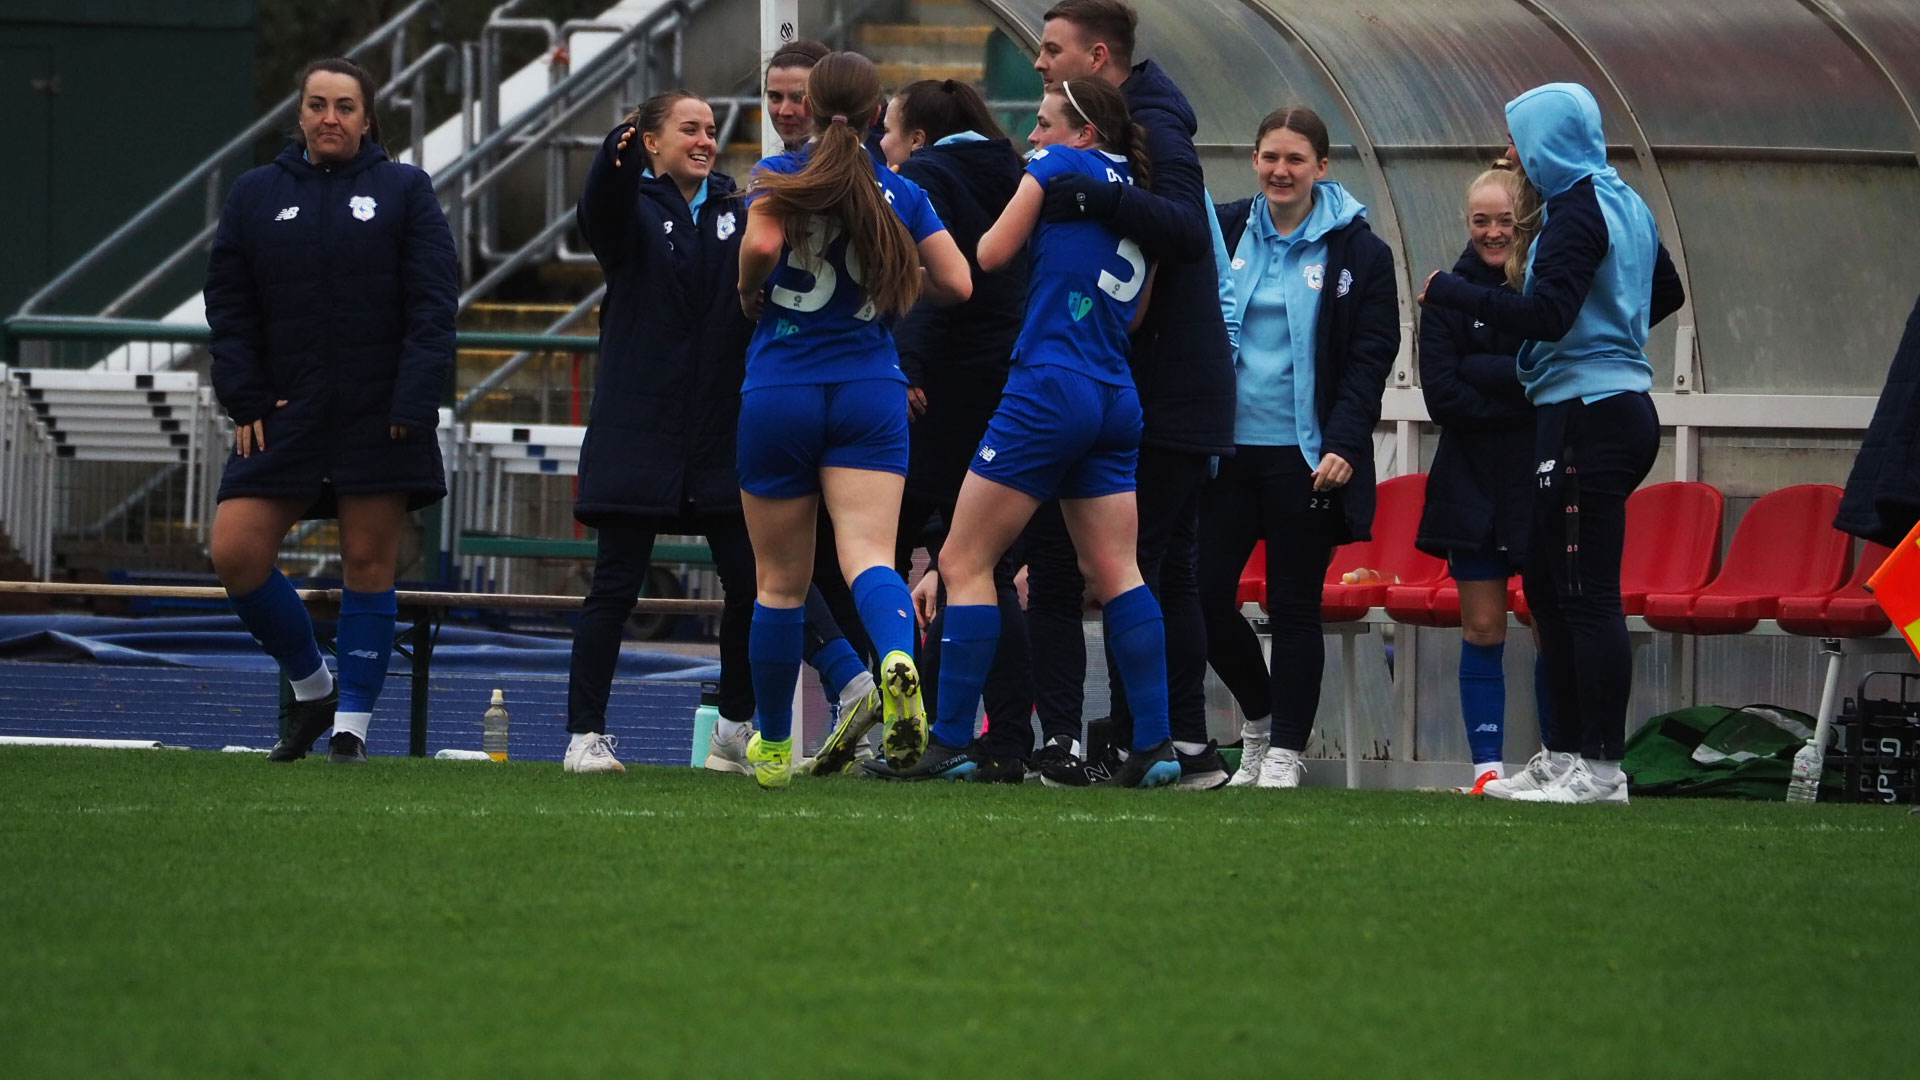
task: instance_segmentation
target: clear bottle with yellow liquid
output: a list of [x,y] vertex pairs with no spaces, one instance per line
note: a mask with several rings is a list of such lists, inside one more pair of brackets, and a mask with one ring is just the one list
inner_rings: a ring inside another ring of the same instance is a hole
[[492,692],[490,705],[483,717],[482,749],[495,761],[508,761],[510,715],[505,706],[503,690],[496,688]]

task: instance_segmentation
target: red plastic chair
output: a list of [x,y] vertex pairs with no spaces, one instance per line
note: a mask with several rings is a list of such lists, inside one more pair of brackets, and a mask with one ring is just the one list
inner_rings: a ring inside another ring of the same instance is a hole
[[[1397,585],[1432,588],[1446,581],[1446,562],[1418,550],[1414,544],[1423,507],[1427,474],[1409,474],[1379,483],[1372,540],[1346,545],[1336,550],[1323,588],[1322,623],[1354,621],[1364,617],[1371,608],[1384,605],[1390,589]],[[1341,578],[1346,572],[1364,567],[1379,571],[1385,580],[1376,584],[1343,584]]]
[[1249,560],[1240,577],[1236,597],[1236,605],[1244,605],[1248,603],[1258,603],[1264,610],[1267,600],[1265,541],[1257,541]]
[[1826,597],[1840,590],[1851,568],[1851,540],[1831,526],[1842,492],[1832,485],[1799,485],[1765,495],[1750,508],[1737,530],[1723,568],[1710,584],[1697,592],[1657,592],[1647,595],[1643,609],[1649,625],[1658,630],[1697,635],[1736,634],[1751,631],[1761,619],[1774,618],[1783,597]]
[[1852,577],[1839,590],[1829,595],[1784,597],[1780,601],[1776,617],[1781,628],[1791,634],[1824,638],[1859,638],[1881,635],[1891,626],[1890,619],[1866,589],[1866,582],[1891,553],[1889,548],[1870,542],[1865,545]]
[[[1622,556],[1621,581],[1624,614],[1643,615],[1649,594],[1695,594],[1705,587],[1719,569],[1724,505],[1723,495],[1710,485],[1697,482],[1667,482],[1638,489],[1627,500],[1625,541]],[[1531,625],[1531,613],[1523,592],[1516,588],[1510,593],[1514,611],[1520,622]]]

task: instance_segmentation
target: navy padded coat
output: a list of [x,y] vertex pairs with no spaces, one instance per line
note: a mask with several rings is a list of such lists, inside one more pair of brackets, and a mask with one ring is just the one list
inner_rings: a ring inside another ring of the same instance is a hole
[[[1369,539],[1377,503],[1373,435],[1381,414],[1384,389],[1400,346],[1397,284],[1391,250],[1372,231],[1363,217],[1327,234],[1326,281],[1337,282],[1347,270],[1353,275],[1351,289],[1322,289],[1316,320],[1314,350],[1316,409],[1322,433],[1322,451],[1339,454],[1354,469],[1350,481],[1337,490],[1345,531],[1336,538],[1337,544]],[[1236,250],[1247,226],[1257,196],[1215,206],[1228,253]]]
[[[431,504],[447,493],[435,428],[454,357],[458,275],[452,235],[426,172],[388,159],[383,149],[367,140],[353,160],[329,166],[310,165],[301,146],[292,143],[271,163],[241,175],[231,191],[212,244],[205,293],[215,393],[237,426],[263,419],[266,449],[243,459],[231,450],[218,497],[311,498],[306,517],[334,516],[333,495],[405,492],[412,510]],[[408,429],[401,440],[389,435],[394,425]]]
[[934,503],[953,503],[991,417],[999,405],[1024,317],[1030,255],[1024,247],[1002,270],[986,275],[977,266],[977,245],[1011,200],[1024,174],[1021,160],[1007,139],[923,146],[899,166],[899,174],[920,184],[968,261],[974,285],[971,298],[963,304],[939,308],[924,300],[893,327],[902,371],[927,394],[926,412],[911,425],[907,490]]
[[755,326],[741,312],[737,295],[738,257],[747,216],[730,177],[712,173],[698,224],[671,178],[646,176],[637,134],[619,168],[612,162],[623,124],[608,135],[592,165],[577,210],[577,220],[605,274],[608,287],[600,314],[601,346],[587,433],[582,447],[575,517],[592,526],[613,515],[663,516],[741,513],[736,463],[737,431],[746,350]]
[[1840,530],[1895,548],[1920,519],[1920,301],[1910,315],[1858,455],[1851,470],[1835,524]]
[[[1517,376],[1515,356],[1523,342],[1452,308],[1425,307],[1419,320],[1419,362],[1423,392],[1432,420],[1442,428],[1429,477],[1416,547],[1439,557],[1493,547],[1504,548],[1514,570],[1525,552],[1533,489],[1535,416]],[[1486,288],[1506,288],[1503,270],[1488,266],[1469,245],[1451,272]]]

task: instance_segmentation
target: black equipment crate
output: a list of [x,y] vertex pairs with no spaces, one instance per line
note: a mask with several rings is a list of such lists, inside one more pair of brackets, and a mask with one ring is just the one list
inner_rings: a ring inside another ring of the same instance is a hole
[[[1848,699],[1834,723],[1834,745],[1825,762],[1828,768],[1841,770],[1845,782],[1840,801],[1892,804],[1913,804],[1920,801],[1920,674],[1874,671],[1862,677],[1857,697]],[[1881,675],[1899,679],[1899,696],[1895,700],[1868,698],[1868,684]]]

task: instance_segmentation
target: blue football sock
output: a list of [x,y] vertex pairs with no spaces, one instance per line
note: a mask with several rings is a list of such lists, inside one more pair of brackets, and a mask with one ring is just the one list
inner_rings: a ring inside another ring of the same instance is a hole
[[1550,745],[1550,732],[1552,731],[1555,712],[1546,664],[1543,656],[1536,655],[1534,667],[1534,690],[1538,721],[1543,747]]
[[336,648],[339,670],[340,699],[337,711],[341,713],[371,713],[386,677],[392,648],[397,609],[395,591],[390,589],[372,594],[343,589],[336,639]]
[[1475,765],[1503,762],[1504,736],[1505,688],[1502,660],[1505,644],[1479,645],[1463,640],[1459,664],[1459,692],[1468,743]]
[[837,703],[844,688],[861,671],[866,670],[866,665],[843,636],[827,641],[806,660],[818,671],[823,689],[830,702]]
[[276,567],[265,583],[243,596],[229,596],[233,609],[265,652],[279,664],[282,674],[291,682],[297,682],[315,674],[324,664],[309,615],[297,592]]
[[875,566],[861,573],[851,584],[851,592],[863,623],[881,660],[891,652],[898,651],[913,655],[915,646],[915,622],[911,594],[897,572],[891,566]]
[[749,638],[749,653],[760,734],[764,741],[779,742],[790,738],[792,726],[792,700],[804,649],[805,607],[771,608],[755,602]]
[[1105,638],[1114,655],[1134,722],[1132,750],[1151,749],[1170,738],[1164,621],[1159,604],[1144,584],[1111,599],[1104,607]]
[[944,629],[940,640],[941,660],[938,673],[937,714],[931,737],[948,747],[959,748],[967,746],[973,739],[975,718],[985,683],[995,655],[1000,634],[1001,616],[997,605],[951,605],[946,608]]

